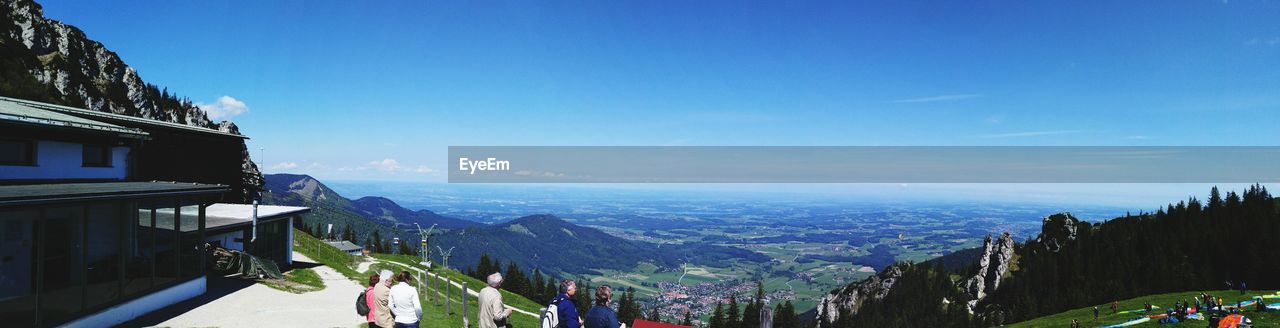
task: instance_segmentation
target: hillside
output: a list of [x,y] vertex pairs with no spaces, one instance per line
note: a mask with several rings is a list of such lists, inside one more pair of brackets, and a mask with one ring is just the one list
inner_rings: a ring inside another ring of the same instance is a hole
[[[469,296],[467,300],[469,322],[474,326],[477,319],[478,309],[476,294],[485,286],[482,282],[456,271],[439,267],[429,269],[418,264],[416,257],[393,255],[381,255],[363,259],[367,262],[360,264],[351,261],[351,257],[337,249],[312,237],[301,231],[295,231],[295,250],[327,266],[334,268],[351,280],[366,284],[368,276],[382,270],[421,272],[444,278],[457,283],[465,281]],[[454,304],[449,308],[453,313],[449,313],[442,304],[436,302],[430,288],[420,294],[420,301],[423,306],[423,317],[420,327],[462,327],[462,310],[457,306],[461,299],[460,289],[455,285],[448,296]],[[501,290],[505,304],[519,310],[510,318],[510,323],[518,327],[531,327],[536,325],[537,321],[533,314],[539,313],[539,304],[505,290]],[[439,285],[442,294],[444,290],[443,285]]]
[[[89,38],[85,32],[76,27],[45,17],[41,6],[30,0],[8,0],[0,4],[0,58],[0,96],[24,99],[212,129],[239,134],[239,128],[230,121],[215,122],[209,119],[207,113],[185,98],[181,98],[167,89],[144,81],[133,67],[129,66],[114,52],[101,43]],[[250,160],[249,151],[242,145],[239,153],[228,155],[241,157],[245,184],[252,186],[260,186],[262,178],[257,165]],[[256,187],[244,189],[240,199],[252,199],[257,193]]]
[[578,274],[595,273],[599,269],[629,270],[642,262],[649,262],[664,268],[675,268],[685,263],[691,263],[715,266],[724,266],[734,260],[761,262],[769,261],[768,257],[758,253],[738,248],[700,244],[656,244],[622,239],[593,228],[574,225],[552,215],[533,215],[490,226],[455,230],[435,237],[434,243],[444,248],[455,247],[451,264],[455,267],[474,265],[485,252],[496,260],[504,262],[514,261],[523,268],[538,268],[545,272],[556,274]]
[[[1238,290],[1210,290],[1204,291],[1179,292],[1144,296],[1118,301],[1118,310],[1115,314],[1110,311],[1110,304],[1095,304],[1100,308],[1099,319],[1095,322],[1092,315],[1092,305],[1009,325],[1009,327],[1069,327],[1072,320],[1077,320],[1082,326],[1113,325],[1136,320],[1144,315],[1157,315],[1165,313],[1164,310],[1176,302],[1186,301],[1191,302],[1202,293],[1224,298],[1226,304],[1250,301],[1260,296],[1264,297],[1264,304],[1280,303],[1280,294],[1273,290],[1249,291],[1241,295]],[[1280,316],[1275,312],[1256,312],[1253,307],[1246,306],[1243,314],[1253,322],[1255,327],[1280,327]],[[1192,320],[1175,325],[1163,324],[1154,319],[1134,327],[1203,327],[1206,321]],[[1158,310],[1143,314],[1141,310],[1145,304],[1154,304]]]
[[1280,275],[1280,254],[1270,250],[1275,236],[1280,236],[1280,220],[1276,202],[1263,186],[1256,185],[1241,193],[1229,192],[1222,196],[1215,187],[1204,204],[1194,197],[1147,214],[1128,215],[1103,222],[1081,222],[1068,213],[1046,216],[1040,235],[1020,244],[1001,237],[999,242],[988,241],[976,264],[956,272],[957,263],[897,264],[870,279],[831,292],[829,307],[820,307],[815,319],[823,327],[894,326],[910,322],[943,327],[990,326],[1027,320],[1080,307],[1140,296],[1182,291],[1219,289],[1227,283],[1246,282],[1250,288],[1276,289],[1280,283],[1273,278]]

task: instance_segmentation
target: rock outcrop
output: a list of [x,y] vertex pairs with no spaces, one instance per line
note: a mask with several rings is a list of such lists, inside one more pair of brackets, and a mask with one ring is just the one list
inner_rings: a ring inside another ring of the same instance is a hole
[[1068,212],[1064,212],[1045,217],[1043,220],[1041,233],[1037,238],[1037,243],[1041,245],[1047,250],[1051,252],[1057,252],[1063,247],[1076,239],[1078,232],[1077,227],[1080,221]]
[[1002,278],[1007,274],[1013,258],[1015,242],[1008,232],[1004,232],[998,239],[993,241],[992,237],[988,235],[984,242],[982,255],[979,259],[977,273],[966,281],[964,287],[969,299],[967,305],[968,311],[972,314],[977,303],[991,293],[998,289]]
[[831,323],[838,319],[841,313],[846,311],[850,314],[856,314],[859,309],[864,302],[871,299],[880,299],[885,297],[902,274],[905,266],[915,265],[908,263],[889,265],[885,270],[860,282],[852,283],[840,289],[835,290],[824,296],[817,305],[816,319]]
[[[0,0],[0,71],[8,80],[3,95],[161,121],[177,123],[239,134],[238,126],[230,122],[214,122],[209,119],[207,113],[192,103],[154,85],[145,83],[133,68],[124,63],[119,56],[100,43],[89,38],[78,28],[44,17],[42,6],[30,0]],[[231,154],[242,157],[243,183],[254,188],[244,188],[244,200],[256,198],[263,182],[258,166],[251,160],[247,148],[243,147],[240,154]],[[25,80],[24,73],[33,78]]]

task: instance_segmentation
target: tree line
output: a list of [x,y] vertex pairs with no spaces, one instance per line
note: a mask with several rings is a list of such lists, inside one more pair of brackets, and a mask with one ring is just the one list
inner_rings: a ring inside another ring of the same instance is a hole
[[965,278],[977,270],[975,265],[957,272],[933,265],[900,263],[904,272],[884,298],[865,302],[855,314],[842,313],[834,323],[817,320],[820,327],[891,326],[986,327],[1018,322],[1079,308],[1147,295],[1183,291],[1233,289],[1244,283],[1255,290],[1280,288],[1280,254],[1273,239],[1280,235],[1280,216],[1277,212],[1278,203],[1262,185],[1252,185],[1242,193],[1228,192],[1224,195],[1214,186],[1205,202],[1193,197],[1148,213],[1130,214],[1102,222],[1074,221],[1075,237],[1063,243],[1048,230],[1015,246],[1015,268],[1001,283],[1000,287],[978,303],[974,315],[970,315],[963,305],[967,300],[960,285]]

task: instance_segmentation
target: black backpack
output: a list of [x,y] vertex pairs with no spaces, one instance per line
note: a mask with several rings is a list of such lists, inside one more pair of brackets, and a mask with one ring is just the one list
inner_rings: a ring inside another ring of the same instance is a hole
[[362,291],[358,296],[356,302],[356,311],[358,315],[362,316],[366,316],[370,313],[370,309],[367,304],[366,297],[366,292]]

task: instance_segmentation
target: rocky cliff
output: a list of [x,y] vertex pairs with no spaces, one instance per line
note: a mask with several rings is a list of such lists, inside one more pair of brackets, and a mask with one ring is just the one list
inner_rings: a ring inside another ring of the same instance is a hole
[[[0,0],[0,57],[0,95],[46,102],[162,121],[178,123],[239,134],[239,130],[233,122],[212,122],[205,112],[186,99],[181,99],[167,90],[144,82],[134,69],[123,62],[118,55],[100,43],[89,38],[78,28],[44,17],[42,7],[31,0]],[[244,183],[259,188],[246,188],[245,200],[255,196],[262,183],[261,174],[256,164],[251,161],[247,148],[242,147]]]
[[839,319],[842,312],[850,315],[856,314],[864,302],[871,299],[880,299],[885,297],[898,279],[903,273],[903,266],[912,264],[904,263],[891,265],[876,275],[833,291],[824,296],[818,303],[816,318],[821,321],[831,323]]
[[976,274],[965,281],[964,288],[969,298],[967,305],[969,312],[973,314],[976,304],[989,294],[999,288],[1000,282],[1006,275],[1013,260],[1015,241],[1006,231],[998,239],[993,241],[992,237],[988,235],[984,242],[982,255],[979,259]]

